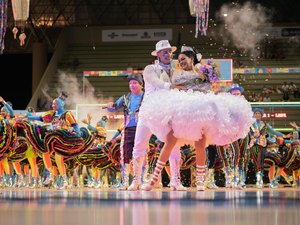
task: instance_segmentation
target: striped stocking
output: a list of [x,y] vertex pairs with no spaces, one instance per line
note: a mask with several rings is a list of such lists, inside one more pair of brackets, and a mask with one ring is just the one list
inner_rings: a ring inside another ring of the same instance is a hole
[[156,165],[153,175],[151,179],[150,184],[151,185],[153,186],[158,180],[162,170],[165,165],[165,162],[163,162],[159,160],[158,160],[156,164]]
[[196,168],[196,182],[197,190],[200,191],[204,191],[205,187],[205,182],[206,172],[206,168],[205,164],[204,166],[197,165]]

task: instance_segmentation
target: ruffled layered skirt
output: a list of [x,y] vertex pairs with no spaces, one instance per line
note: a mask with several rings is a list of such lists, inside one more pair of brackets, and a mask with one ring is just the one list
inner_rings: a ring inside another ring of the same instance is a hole
[[168,133],[173,130],[175,136],[183,143],[190,143],[199,140],[205,135],[207,144],[225,145],[244,137],[248,134],[250,127],[254,122],[253,115],[250,103],[242,96],[235,96],[228,93],[221,93],[217,95],[212,92],[206,93],[191,90],[187,91],[180,91],[175,89],[173,90],[159,90],[150,94],[141,105],[139,116],[143,122],[160,140],[164,142]]

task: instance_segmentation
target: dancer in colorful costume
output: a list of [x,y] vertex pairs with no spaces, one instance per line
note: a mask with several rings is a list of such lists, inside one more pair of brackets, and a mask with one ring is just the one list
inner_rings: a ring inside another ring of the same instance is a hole
[[[232,152],[233,156],[231,165],[230,166],[229,159],[227,156],[226,149],[222,146],[218,146],[219,153],[221,157],[225,167],[224,170],[225,171],[226,187],[235,187],[244,188],[245,186],[245,173],[246,175],[245,166],[245,158],[246,156],[249,139],[249,135],[246,136],[246,137],[238,140],[230,144],[229,146]],[[239,85],[235,83],[231,85],[232,86],[228,89],[228,93],[229,93],[236,96],[242,96],[243,91],[244,93],[244,88],[239,86]]]
[[[87,114],[87,119],[83,119],[82,121],[83,123],[88,125],[88,129],[92,134],[95,138],[93,144],[89,150],[84,153],[84,155],[80,156],[79,155],[81,164],[80,162],[78,173],[80,177],[81,178],[78,179],[83,181],[82,174],[83,167],[85,164],[86,169],[88,175],[88,179],[87,186],[90,187],[100,188],[102,184],[101,185],[101,180],[103,176],[104,175],[99,175],[103,173],[104,172],[97,169],[93,168],[89,162],[86,166],[87,161],[83,159],[87,159],[87,156],[91,156],[93,153],[98,154],[106,143],[107,132],[106,128],[106,124],[108,119],[107,116],[102,116],[101,120],[99,120],[96,124],[96,126],[91,125],[91,122],[92,118],[90,114]],[[83,183],[80,183],[80,186],[83,186]],[[96,152],[98,148],[99,152]]]
[[123,162],[121,165],[122,181],[122,185],[119,189],[127,189],[129,185],[130,164],[132,160],[132,153],[133,149],[137,123],[138,121],[138,115],[140,106],[144,95],[143,88],[143,79],[141,75],[137,74],[130,74],[127,78],[129,85],[130,92],[125,95],[121,96],[116,102],[109,102],[107,105],[107,109],[109,112],[113,112],[123,107],[124,117],[124,129],[122,137],[121,158]]
[[0,186],[6,186],[11,187],[13,183],[12,182],[12,172],[9,165],[7,155],[7,151],[9,151],[9,149],[13,144],[16,138],[16,134],[10,120],[11,117],[14,117],[14,113],[12,108],[10,104],[8,103],[0,96],[0,103],[2,103],[0,118],[0,133],[1,137],[0,148]]
[[[6,151],[4,157],[3,155],[2,164],[4,167],[6,172],[8,171],[12,172],[9,167],[8,163],[12,164],[14,170],[16,174],[16,178],[14,184],[9,181],[10,184],[12,184],[12,187],[21,187],[25,186],[24,175],[22,170],[21,161],[25,162],[25,159],[28,159],[32,171],[33,177],[38,176],[38,170],[37,165],[35,160],[36,156],[31,145],[27,142],[22,127],[19,127],[17,121],[18,121],[12,107],[9,103],[5,102],[1,96],[0,98],[0,102],[5,106],[1,109],[2,115],[8,123],[11,128],[12,132],[11,137],[11,142]],[[11,180],[11,178],[8,179]]]
[[[266,150],[264,156],[264,170],[268,172],[268,176],[270,184],[270,188],[276,188],[280,187],[278,182],[280,177],[281,176],[287,180],[287,175],[284,170],[291,160],[293,160],[293,150],[289,148],[287,143],[291,143],[287,140],[285,140],[281,137],[276,137],[275,135],[269,134],[268,133]],[[288,135],[285,136],[288,137]]]
[[299,188],[300,186],[300,141],[299,136],[300,128],[297,124],[296,122],[291,122],[290,125],[294,128],[293,132],[288,136],[292,139],[288,140],[289,144],[290,142],[289,148],[289,152],[291,152],[292,153],[287,155],[292,155],[286,164],[284,169],[288,174],[292,176],[293,180],[293,184],[292,185]]
[[250,159],[254,162],[256,169],[256,184],[257,188],[262,188],[263,186],[263,180],[264,160],[267,143],[267,137],[268,133],[270,133],[276,135],[276,136],[285,138],[284,134],[273,129],[269,124],[262,120],[264,113],[263,109],[259,108],[254,108],[253,111],[255,122],[251,125],[250,130],[250,141],[249,145],[250,155]]
[[97,122],[95,127],[90,124],[91,117],[88,116],[88,119],[85,119],[81,122],[88,124],[88,128],[92,133],[95,137],[93,144],[87,151],[80,155],[76,158],[80,165],[80,166],[85,166],[87,169],[89,179],[87,185],[95,188],[108,187],[111,183],[113,187],[118,185],[118,177],[120,170],[120,138],[112,141],[106,141],[106,127],[107,116],[102,116],[101,120]]
[[[221,93],[217,95],[211,91],[211,81],[215,81],[214,77],[209,77],[212,73],[204,74],[201,70],[201,65],[196,66],[198,62],[195,51],[189,47],[184,47],[179,55],[178,60],[181,68],[174,71],[174,83],[183,85],[187,87],[189,91],[171,90],[159,90],[149,95],[146,102],[141,105],[140,116],[155,135],[164,142],[164,146],[161,152],[152,178],[150,182],[142,187],[145,190],[151,190],[176,143],[185,143],[190,142],[195,146],[196,152],[196,162],[197,168],[196,172],[197,190],[201,191],[205,190],[206,163],[206,146],[210,144],[225,145],[237,140],[246,136],[253,121],[250,103],[244,98],[239,96],[234,96],[228,93]],[[156,107],[160,111],[153,111]]]
[[50,155],[54,152],[55,161],[58,168],[59,173],[63,179],[63,185],[59,188],[68,188],[68,181],[65,164],[64,163],[66,159],[74,157],[88,150],[94,139],[85,128],[79,129],[76,119],[74,115],[71,111],[65,111],[64,106],[65,105],[64,98],[61,96],[53,100],[52,106],[53,110],[49,110],[49,111],[40,116],[27,116],[28,119],[33,120],[38,120],[49,124],[44,140],[45,148]]

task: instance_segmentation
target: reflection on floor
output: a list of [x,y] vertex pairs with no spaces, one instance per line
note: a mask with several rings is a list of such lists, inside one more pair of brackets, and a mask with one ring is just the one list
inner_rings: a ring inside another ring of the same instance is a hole
[[10,225],[11,224],[17,225],[22,224],[27,225],[44,224],[42,225],[65,224],[82,224],[86,225],[91,224],[113,224],[154,225],[158,224],[169,225],[177,225],[186,224],[190,225],[199,224],[203,225],[210,224],[238,225],[269,224],[290,225],[299,224],[300,218],[300,189],[292,188],[285,188],[273,189],[265,188],[261,189],[249,188],[243,190],[222,188],[215,190],[209,190],[202,192],[198,192],[193,190],[184,192],[170,192],[168,188],[161,190],[155,190],[150,192],[140,191],[131,192],[127,191],[109,190],[77,189],[62,190],[36,189],[32,190],[23,188],[25,189],[0,189],[0,224]]

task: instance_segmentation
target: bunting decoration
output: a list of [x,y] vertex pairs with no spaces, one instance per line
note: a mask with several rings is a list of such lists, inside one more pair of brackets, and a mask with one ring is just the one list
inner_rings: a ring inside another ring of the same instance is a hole
[[4,40],[6,32],[7,26],[7,0],[0,0],[0,13],[1,11],[0,18],[0,54],[2,54],[4,49]]
[[197,39],[199,31],[202,33],[200,34],[206,36],[208,26],[209,12],[209,0],[189,0],[189,4],[190,12],[191,16],[196,17],[196,25],[195,36]]

